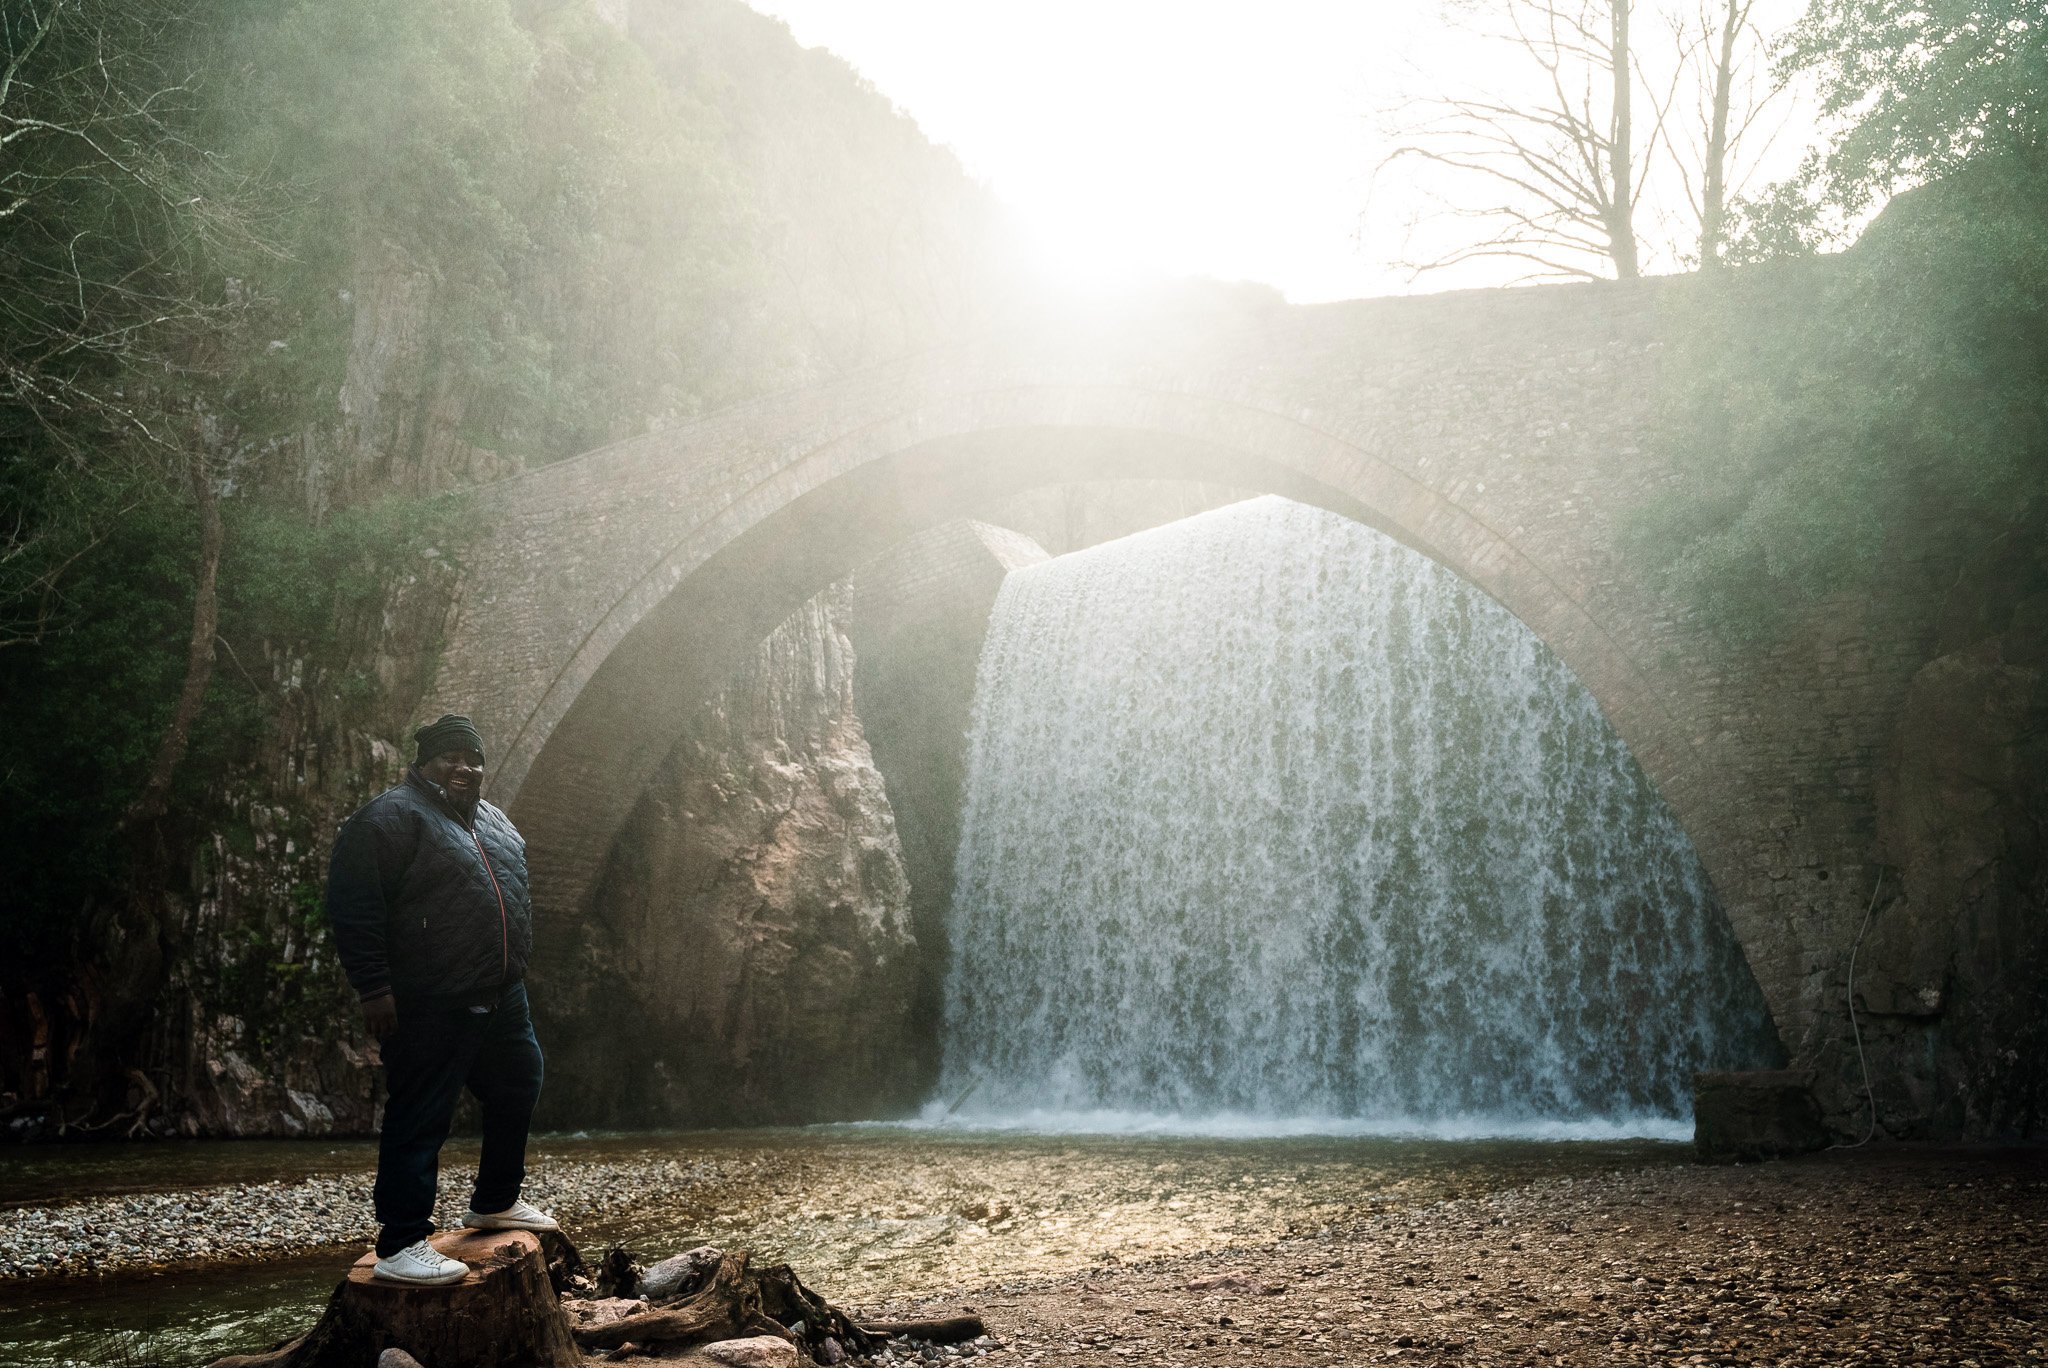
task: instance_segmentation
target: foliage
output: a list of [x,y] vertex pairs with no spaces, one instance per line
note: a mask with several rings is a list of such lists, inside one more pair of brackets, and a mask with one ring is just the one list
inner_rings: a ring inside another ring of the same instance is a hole
[[1823,117],[1836,125],[1830,144],[1811,153],[1798,175],[1741,205],[1737,257],[1752,261],[1806,251],[1838,241],[1871,207],[1894,192],[1947,176],[1978,160],[2004,161],[2028,175],[2048,171],[2048,13],[2034,0],[1811,0],[1807,13],[1780,46],[1780,77],[1813,81]]
[[1980,157],[2039,164],[2048,154],[2048,15],[2035,0],[1816,0],[1788,39],[1783,60],[1789,71],[1816,74],[1824,115],[1846,121],[1824,164],[1829,182],[1852,209],[1887,190],[1939,178]]
[[404,561],[430,542],[452,550],[450,504],[386,495],[447,487],[464,475],[433,466],[432,442],[467,444],[516,464],[553,460],[814,376],[925,345],[970,322],[990,200],[836,57],[800,50],[783,26],[732,0],[660,7],[628,38],[578,0],[20,0],[0,15],[0,497],[9,517],[0,569],[0,663],[10,725],[0,736],[0,865],[18,873],[0,895],[6,937],[50,951],[83,906],[120,888],[123,820],[170,725],[196,623],[204,507],[220,507],[219,655],[174,783],[185,829],[196,837],[231,776],[248,768],[291,691],[270,676],[274,659],[321,661],[328,700],[367,706],[380,686],[350,655]]
[[638,291],[687,304],[744,268],[720,243],[746,240],[717,185],[716,153],[654,81],[646,60],[581,6],[558,6],[523,25],[503,0],[463,0],[424,6],[400,0],[367,0],[349,5],[244,3],[226,26],[222,78],[239,92],[216,134],[238,166],[276,168],[297,208],[285,228],[293,266],[275,281],[299,323],[285,338],[304,395],[331,396],[343,383],[354,310],[325,307],[339,296],[375,309],[393,279],[422,283],[417,295],[432,385],[461,411],[461,435],[474,444],[538,460],[568,455],[613,435],[616,423],[660,411],[676,393],[703,385],[722,358],[686,355],[657,325],[636,330],[629,302]]
[[2017,159],[1980,159],[1942,182],[1896,200],[1853,250],[1824,272],[1796,263],[1756,268],[1687,316],[1688,349],[1672,360],[1667,437],[1679,453],[1684,476],[1634,527],[1640,553],[1682,601],[1734,636],[1766,639],[1798,604],[1832,591],[1873,586],[1923,538],[1966,527],[1989,543],[2048,510],[2048,236],[2048,175]]
[[[1795,176],[1740,206],[1731,260],[1771,263],[1691,319],[1688,352],[1672,364],[1671,435],[1688,471],[1680,486],[1637,521],[1645,558],[1681,597],[1737,636],[1768,638],[1793,604],[1833,590],[1872,586],[1918,535],[1943,527],[1969,526],[1990,543],[2033,525],[2048,504],[2048,176],[2048,18],[2032,0],[1814,0],[1780,51],[1783,76],[1811,78],[1837,131]],[[1888,193],[1931,182],[1893,200],[1856,246],[1822,277],[1790,264],[1837,239]]]
[[[119,886],[125,858],[119,819],[138,791],[182,674],[182,639],[188,629],[196,529],[177,507],[145,498],[111,516],[96,554],[81,563],[69,587],[82,606],[36,650],[0,654],[0,692],[10,700],[9,725],[0,734],[0,862],[14,874],[0,889],[0,923],[14,949],[46,952],[83,905]],[[181,808],[202,811],[216,778],[254,760],[276,701],[264,676],[272,649],[302,655],[315,667],[345,665],[353,645],[347,633],[380,607],[390,584],[430,547],[449,547],[462,511],[459,499],[392,499],[337,517],[322,528],[254,503],[230,504],[222,569],[221,639],[235,666],[216,671],[178,793]]]
[[189,42],[192,11],[183,3],[96,6],[76,0],[28,0],[7,8],[0,30],[0,454],[0,488],[9,516],[0,534],[0,648],[35,643],[63,608],[62,573],[96,545],[95,520],[110,500],[137,497],[147,484],[176,495],[187,488],[210,421],[198,396],[220,369],[222,344],[235,335],[244,302],[224,287],[224,278],[262,252],[251,204],[240,187],[182,133],[201,97],[180,64],[164,55]]

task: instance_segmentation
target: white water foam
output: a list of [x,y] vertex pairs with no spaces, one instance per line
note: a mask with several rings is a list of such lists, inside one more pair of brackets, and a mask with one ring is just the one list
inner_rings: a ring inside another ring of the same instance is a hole
[[957,1113],[934,1101],[912,1119],[861,1124],[957,1133],[1241,1139],[1333,1138],[1422,1139],[1453,1141],[1528,1140],[1591,1142],[1637,1140],[1688,1142],[1694,1137],[1691,1118],[1646,1115],[1569,1119],[1485,1115],[1338,1117],[1318,1115],[1281,1117],[1243,1114],[1182,1115],[1096,1109],[1078,1112],[1029,1109],[1007,1112],[963,1109]]
[[1759,994],[1685,837],[1584,689],[1510,613],[1444,569],[1367,528],[1317,509],[1261,498],[1011,574],[1001,591],[981,661],[953,908],[943,1076],[925,1123],[1066,1132],[1683,1138],[1689,1132],[1692,1071],[1770,1063],[1776,1046]]

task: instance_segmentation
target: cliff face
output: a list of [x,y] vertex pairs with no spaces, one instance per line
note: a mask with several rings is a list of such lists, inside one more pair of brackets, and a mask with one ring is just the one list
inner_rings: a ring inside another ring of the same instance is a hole
[[2048,776],[2048,565],[2003,563],[1957,598],[1944,653],[1922,666],[1912,681],[1882,778],[1878,834],[1883,860],[1896,879],[1872,910],[1855,989],[1872,1061],[1872,1090],[1880,1123],[1888,1133],[1908,1138],[2030,1136],[2048,1127]]
[[1044,560],[1045,551],[1023,535],[975,521],[955,520],[912,537],[856,571],[849,631],[857,653],[854,694],[876,764],[886,781],[909,879],[909,915],[921,952],[912,1012],[925,1084],[936,1083],[942,1044],[943,991],[949,947],[948,923],[977,663],[997,593],[1010,569]]
[[327,855],[339,824],[359,803],[399,778],[407,758],[389,738],[404,736],[431,674],[455,590],[456,570],[438,553],[395,575],[377,606],[338,626],[339,650],[311,652],[294,643],[243,643],[222,666],[241,671],[263,700],[246,760],[220,769],[202,798],[164,823],[162,881],[142,894],[109,897],[82,920],[70,962],[6,966],[0,973],[0,1107],[13,1138],[146,1135],[285,1136],[364,1133],[375,1126],[377,1097],[355,1000],[334,958],[322,904]]
[[[282,1135],[369,1130],[375,1123],[371,1053],[333,956],[320,903],[327,856],[339,820],[400,774],[458,578],[448,558],[396,577],[384,602],[358,620],[330,607],[331,580],[268,548],[305,545],[352,514],[501,479],[519,469],[962,332],[1007,273],[983,268],[999,244],[987,195],[852,69],[736,0],[640,6],[605,0],[594,19],[584,5],[285,7],[194,34],[226,73],[225,145],[202,150],[230,178],[290,174],[274,223],[276,257],[230,286],[254,331],[210,339],[233,400],[203,405],[258,425],[216,424],[224,506],[295,525],[246,543],[230,516],[218,661],[176,807],[133,863],[109,857],[82,894],[35,895],[33,949],[0,956],[0,1128],[13,1137],[179,1133]],[[786,879],[816,899],[767,898],[759,926],[725,939],[730,969],[752,984],[786,973],[787,1019],[730,1028],[734,1050],[843,1033],[822,1023],[833,954],[881,983],[878,871],[829,874],[819,825],[875,843],[888,820],[871,767],[821,731],[731,766],[761,805],[789,804],[774,831],[734,807],[700,837],[767,887]],[[171,603],[175,631],[122,637],[135,657],[183,656],[192,595],[140,533],[124,596]],[[132,717],[175,699],[179,683],[138,667],[131,699],[89,694],[88,703]],[[61,832],[20,847],[82,869],[85,842]],[[784,959],[742,942],[783,916]],[[245,597],[291,599],[303,613],[231,611]],[[100,766],[146,769],[152,746],[139,741]],[[864,211],[853,191],[885,181],[904,192]],[[748,988],[733,1011],[765,1013],[770,990]],[[376,93],[418,88],[432,97],[401,109]],[[75,686],[36,684],[69,707]],[[93,834],[127,841],[113,814]]]
[[[148,1048],[172,1080],[177,1129],[187,1135],[292,1136],[365,1133],[375,1127],[379,1100],[354,995],[342,977],[326,929],[322,896],[333,835],[354,807],[400,778],[411,755],[386,738],[402,737],[425,689],[454,594],[455,570],[437,555],[392,586],[379,612],[346,634],[357,643],[346,660],[315,661],[279,648],[259,663],[277,705],[267,720],[263,762],[227,778],[217,812],[195,849],[185,892],[170,899],[168,973]],[[373,698],[350,700],[336,682],[351,677],[377,681]]]
[[593,904],[576,924],[545,927],[532,978],[550,1070],[543,1121],[555,1126],[791,1123],[891,1114],[915,1103],[926,1075],[910,1009],[919,968],[903,859],[890,808],[853,705],[853,653],[845,635],[846,595],[838,590],[815,599],[764,642],[750,670],[702,708],[621,833]]

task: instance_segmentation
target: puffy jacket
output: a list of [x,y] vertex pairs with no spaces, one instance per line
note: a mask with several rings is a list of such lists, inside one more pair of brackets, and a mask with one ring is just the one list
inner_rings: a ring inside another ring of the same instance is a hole
[[334,848],[326,896],[328,914],[342,965],[353,987],[365,1001],[389,991],[404,999],[480,995],[523,978],[532,943],[532,912],[523,841],[503,811],[481,800],[468,821],[443,791],[412,769],[404,782],[365,804],[344,823]]

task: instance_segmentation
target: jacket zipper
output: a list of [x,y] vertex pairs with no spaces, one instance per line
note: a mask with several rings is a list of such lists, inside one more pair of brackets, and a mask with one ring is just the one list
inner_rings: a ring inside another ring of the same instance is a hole
[[472,829],[470,834],[497,899],[501,921],[501,983],[509,971],[509,924],[501,889],[489,864],[488,859],[477,833]]

